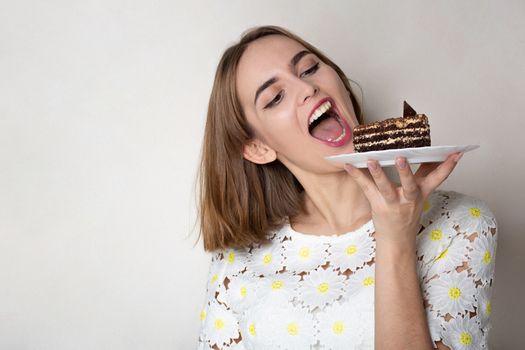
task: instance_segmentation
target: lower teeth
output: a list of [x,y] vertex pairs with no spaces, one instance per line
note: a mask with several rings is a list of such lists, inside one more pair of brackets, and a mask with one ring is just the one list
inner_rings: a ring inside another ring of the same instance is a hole
[[343,127],[343,132],[339,137],[334,140],[330,139],[327,140],[330,142],[337,142],[341,140],[342,140],[346,133],[346,131]]

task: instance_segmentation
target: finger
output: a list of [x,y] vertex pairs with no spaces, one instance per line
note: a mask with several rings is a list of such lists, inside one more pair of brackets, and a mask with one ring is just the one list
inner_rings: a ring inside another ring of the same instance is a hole
[[385,174],[378,161],[374,160],[368,160],[367,165],[368,163],[368,168],[377,186],[379,193],[384,197],[385,201],[390,203],[397,200],[397,194],[396,189],[386,174]]
[[430,162],[428,163],[424,163],[419,166],[414,176],[417,180],[425,177],[434,170],[442,163],[440,162]]
[[429,194],[443,182],[450,174],[454,169],[457,163],[462,156],[464,152],[460,152],[449,155],[445,161],[440,164],[437,168],[425,177],[422,181],[420,185],[422,191],[425,198]]
[[396,160],[396,167],[399,174],[400,179],[403,192],[403,196],[409,201],[415,201],[419,197],[420,193],[420,189],[418,184],[417,184],[411,169],[405,157],[398,157]]
[[347,172],[357,183],[363,191],[365,195],[371,203],[379,198],[379,193],[377,187],[374,182],[372,178],[362,170],[353,166],[350,164],[345,164],[344,168]]

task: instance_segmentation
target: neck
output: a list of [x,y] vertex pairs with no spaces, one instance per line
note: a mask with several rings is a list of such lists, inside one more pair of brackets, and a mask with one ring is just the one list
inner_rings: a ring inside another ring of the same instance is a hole
[[291,224],[295,229],[304,233],[309,233],[321,235],[341,234],[350,231],[359,227],[371,219],[371,209],[368,200],[359,186],[345,171],[325,175],[311,174],[295,174],[305,190],[305,212],[291,219]]

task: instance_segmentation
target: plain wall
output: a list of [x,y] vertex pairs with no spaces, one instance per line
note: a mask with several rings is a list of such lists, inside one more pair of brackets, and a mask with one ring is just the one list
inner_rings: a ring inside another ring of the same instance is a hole
[[523,345],[525,239],[523,206],[525,106],[525,1],[458,1],[240,1],[21,1],[0,1],[0,349],[195,349],[209,259],[191,231],[195,216],[194,187],[207,104],[216,65],[223,50],[251,26],[266,24],[282,25],[304,37],[330,56],[364,91],[364,112],[368,121],[401,115],[403,99],[430,118],[433,145],[480,144],[481,148],[466,154],[442,188],[462,192],[485,200],[497,215],[499,230],[492,323],[492,349],[523,349]]

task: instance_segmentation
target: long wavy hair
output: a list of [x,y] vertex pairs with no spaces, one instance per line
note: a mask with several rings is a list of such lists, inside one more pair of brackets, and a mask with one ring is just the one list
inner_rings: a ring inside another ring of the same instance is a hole
[[238,97],[236,87],[236,75],[239,62],[248,45],[258,39],[270,35],[282,35],[292,39],[299,43],[336,71],[349,94],[358,122],[363,123],[361,108],[343,71],[317,48],[286,29],[276,26],[262,26],[249,29],[243,33],[239,42],[226,49],[217,67],[208,107],[207,116],[201,153],[201,160],[198,181],[198,218],[205,251],[214,251],[229,248],[239,248],[246,247],[254,243],[265,243],[270,232],[281,227],[288,219],[304,211],[303,188],[292,173],[278,160],[260,166],[243,158],[243,146],[253,139],[254,134],[247,122]]

